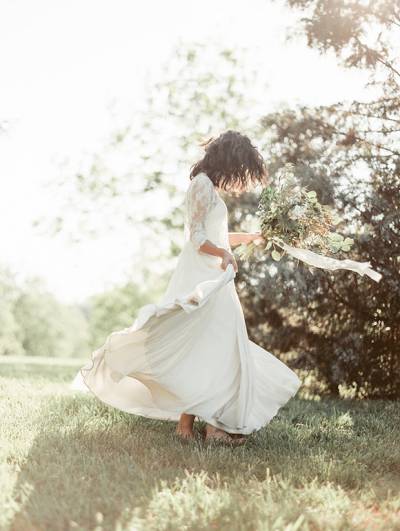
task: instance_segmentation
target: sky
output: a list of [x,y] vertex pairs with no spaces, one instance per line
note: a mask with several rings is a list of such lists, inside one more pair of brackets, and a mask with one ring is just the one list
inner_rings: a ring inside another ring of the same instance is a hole
[[115,234],[106,234],[74,244],[61,237],[53,237],[34,229],[33,219],[57,212],[58,204],[48,183],[57,180],[63,160],[73,164],[85,154],[99,150],[116,122],[131,114],[144,100],[146,78],[156,79],[179,42],[218,42],[222,45],[249,49],[269,88],[259,95],[266,112],[282,104],[325,104],[345,99],[364,98],[366,77],[364,73],[341,68],[333,56],[322,56],[308,48],[300,36],[286,42],[296,16],[278,1],[254,0],[249,3],[233,0],[204,0],[200,2],[177,0],[78,0],[0,0],[0,265],[9,267],[22,280],[29,276],[39,276],[59,299],[68,303],[81,302],[89,295],[103,291],[128,277],[134,278],[135,263],[140,257],[133,228],[129,226]]

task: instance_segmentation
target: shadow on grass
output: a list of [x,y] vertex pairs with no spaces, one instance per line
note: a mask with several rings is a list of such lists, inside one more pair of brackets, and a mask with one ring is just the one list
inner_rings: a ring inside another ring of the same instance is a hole
[[54,531],[73,528],[92,529],[101,523],[107,529],[114,529],[125,520],[149,493],[159,475],[149,475],[149,461],[157,465],[155,449],[160,452],[171,432],[171,423],[155,426],[153,421],[136,417],[130,418],[95,401],[90,396],[62,396],[45,399],[37,427],[37,434],[20,469],[13,496],[20,508],[15,515],[10,528],[14,531],[23,531],[47,529]]

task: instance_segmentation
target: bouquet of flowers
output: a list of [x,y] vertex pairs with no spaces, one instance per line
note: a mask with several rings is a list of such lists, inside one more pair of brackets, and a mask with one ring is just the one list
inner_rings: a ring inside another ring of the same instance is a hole
[[[276,261],[280,261],[283,255],[287,254],[300,260],[312,267],[318,267],[331,270],[340,269],[349,269],[357,272],[362,275],[366,274],[376,281],[380,281],[381,275],[371,269],[369,261],[361,263],[346,259],[341,261],[324,255],[335,255],[341,252],[346,253],[351,250],[354,240],[339,233],[334,228],[341,222],[336,213],[328,206],[320,204],[315,191],[305,189],[300,187],[294,175],[294,166],[288,164],[277,172],[276,179],[276,185],[264,188],[261,194],[257,211],[260,225],[260,234],[267,243],[264,249]],[[242,259],[247,259],[256,252],[259,246],[253,242],[246,245],[242,244],[236,249]]]

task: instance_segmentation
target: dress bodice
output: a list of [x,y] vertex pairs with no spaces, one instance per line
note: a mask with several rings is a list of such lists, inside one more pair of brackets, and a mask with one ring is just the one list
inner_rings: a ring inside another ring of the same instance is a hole
[[228,231],[228,213],[226,205],[210,178],[204,173],[198,173],[192,180],[186,192],[184,205],[185,209],[184,231],[185,243],[190,242],[198,250],[205,240],[209,240],[216,245],[230,250]]

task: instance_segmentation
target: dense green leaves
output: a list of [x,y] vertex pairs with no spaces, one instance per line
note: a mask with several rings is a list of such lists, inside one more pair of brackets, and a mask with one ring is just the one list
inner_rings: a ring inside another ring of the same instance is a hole
[[[265,116],[262,121],[268,141],[271,174],[286,161],[295,164],[297,175],[326,203],[335,204],[345,227],[345,237],[332,236],[332,250],[346,250],[355,240],[349,257],[362,261],[371,260],[372,266],[384,275],[380,284],[342,272],[328,274],[315,270],[312,275],[304,269],[281,261],[277,270],[261,263],[250,265],[242,264],[239,284],[251,335],[273,352],[296,353],[293,364],[316,371],[329,392],[338,393],[341,385],[345,385],[359,396],[400,398],[400,280],[399,267],[400,245],[400,219],[398,212],[400,201],[400,78],[397,74],[396,53],[389,46],[391,33],[399,31],[399,7],[395,2],[379,1],[370,3],[339,0],[289,0],[289,6],[307,8],[307,19],[299,22],[308,36],[309,44],[323,52],[332,48],[345,63],[370,68],[371,82],[375,90],[373,99],[356,102],[340,102],[330,106],[290,108]],[[382,39],[374,42],[376,49],[370,57],[365,43],[377,31],[382,32]]]

